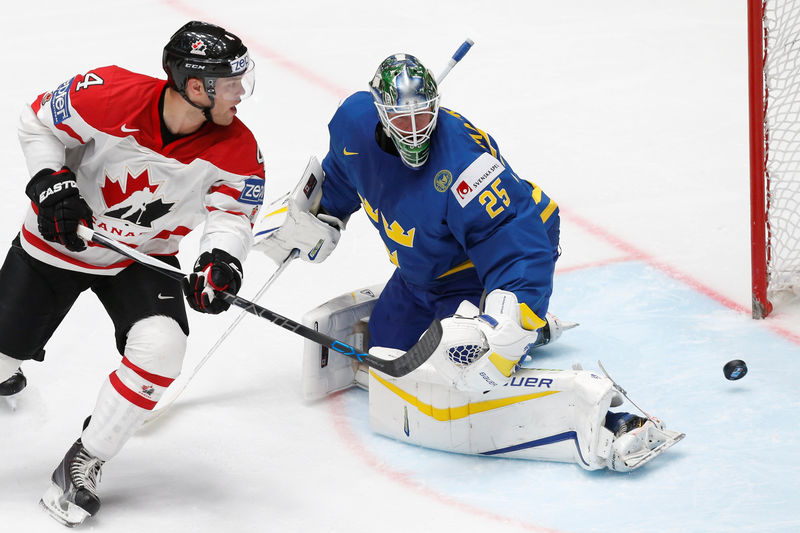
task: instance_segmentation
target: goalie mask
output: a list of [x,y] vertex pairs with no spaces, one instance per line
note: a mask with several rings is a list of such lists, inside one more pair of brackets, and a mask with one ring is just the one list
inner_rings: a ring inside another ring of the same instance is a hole
[[245,99],[252,94],[255,82],[253,61],[249,58],[248,49],[239,38],[218,26],[198,21],[192,21],[180,28],[171,38],[163,50],[162,65],[168,77],[168,84],[183,96],[185,100],[195,107],[206,109],[189,100],[185,92],[188,80],[192,78],[200,79],[213,106],[216,95],[225,100]]
[[392,140],[399,153],[404,164],[415,169],[424,165],[429,157],[431,137],[436,124],[439,106],[439,96],[436,81],[428,69],[421,64],[416,57],[406,54],[395,54],[384,60],[378,68],[370,84],[372,94],[384,131]]

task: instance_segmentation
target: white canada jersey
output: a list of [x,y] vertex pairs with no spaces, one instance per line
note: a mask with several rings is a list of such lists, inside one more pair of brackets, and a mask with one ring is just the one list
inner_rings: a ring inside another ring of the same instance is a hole
[[[94,230],[125,243],[148,255],[176,255],[181,238],[205,221],[199,253],[216,248],[223,249],[243,262],[252,244],[252,223],[263,201],[265,176],[262,158],[253,135],[237,117],[227,128],[207,121],[196,133],[177,139],[165,146],[162,139],[159,103],[166,86],[166,81],[130,72],[111,65],[76,76],[38,97],[22,114],[19,131],[20,140],[31,176],[45,168],[57,170],[65,165],[75,172],[80,193],[92,210]],[[71,270],[104,275],[114,275],[132,262],[114,252],[92,243],[83,252],[71,252],[61,244],[45,241],[38,230],[36,208],[32,203],[21,230],[22,247],[32,256],[51,265]]]

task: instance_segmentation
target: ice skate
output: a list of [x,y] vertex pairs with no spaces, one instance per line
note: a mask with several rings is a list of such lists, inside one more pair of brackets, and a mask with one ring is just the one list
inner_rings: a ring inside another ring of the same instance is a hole
[[17,394],[21,392],[26,387],[27,381],[20,367],[12,376],[0,383],[0,394],[12,410],[16,410],[17,404]]
[[646,418],[628,413],[609,413],[606,422],[606,427],[614,433],[615,439],[607,463],[608,469],[623,472],[630,471],[640,467],[648,462],[682,439],[686,434],[666,429],[663,422],[653,417]]
[[100,501],[95,492],[100,477],[103,461],[93,456],[84,448],[79,438],[69,450],[62,461],[52,474],[50,487],[45,493],[40,501],[40,505],[57,521],[68,527],[73,527],[80,524],[88,517],[96,514],[100,507]]

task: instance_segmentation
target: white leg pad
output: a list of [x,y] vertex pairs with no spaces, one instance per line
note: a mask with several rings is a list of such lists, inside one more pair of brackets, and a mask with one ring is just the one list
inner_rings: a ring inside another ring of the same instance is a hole
[[[305,314],[302,320],[304,325],[362,350],[366,349],[367,341],[367,331],[365,319],[369,316],[376,303],[384,284],[364,288],[333,299]],[[317,400],[336,391],[346,389],[356,384],[356,378],[358,371],[358,362],[335,351],[322,346],[307,339],[304,344],[304,351],[302,369],[302,393],[305,400]]]
[[[613,436],[603,425],[610,404],[621,401],[610,380],[590,371],[520,369],[509,382],[484,393],[455,390],[428,362],[407,376],[394,378],[370,369],[369,397],[370,423],[373,430],[388,437],[418,445],[453,452],[513,458],[549,460],[576,463],[588,470],[604,468],[611,452]],[[382,348],[373,348],[370,353],[381,355]]]
[[154,316],[140,321],[133,325],[128,335],[123,363],[109,377],[102,386],[89,424],[82,434],[82,442],[89,452],[106,462],[117,454],[130,437],[137,431],[171,382],[179,375],[186,347],[186,337],[177,322],[168,317]]

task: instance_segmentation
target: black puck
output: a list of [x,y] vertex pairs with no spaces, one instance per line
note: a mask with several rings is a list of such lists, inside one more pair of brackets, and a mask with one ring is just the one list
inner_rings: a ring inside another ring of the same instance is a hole
[[736,380],[740,379],[746,375],[748,370],[746,363],[742,360],[735,359],[737,360],[732,360],[725,364],[723,368],[723,372],[727,380]]

